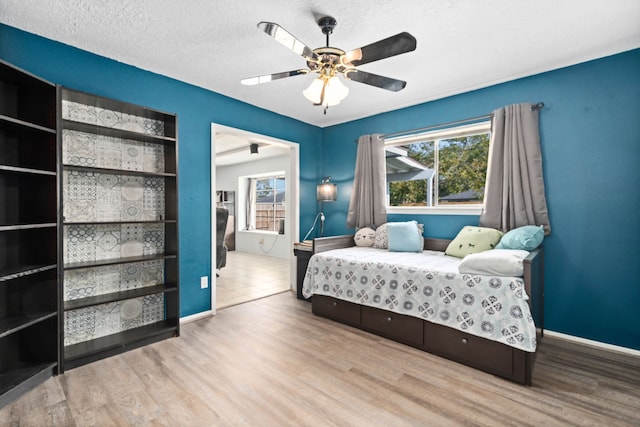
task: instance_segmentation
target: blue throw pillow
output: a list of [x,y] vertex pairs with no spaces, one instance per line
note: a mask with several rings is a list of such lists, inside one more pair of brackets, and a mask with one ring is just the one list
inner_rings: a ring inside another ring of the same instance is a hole
[[423,239],[416,221],[411,221],[407,222],[387,222],[388,246],[389,251],[398,252],[422,252],[423,248]]
[[543,226],[537,226],[529,225],[516,228],[504,234],[495,249],[517,249],[531,251],[538,247],[542,242],[544,238],[544,230]]

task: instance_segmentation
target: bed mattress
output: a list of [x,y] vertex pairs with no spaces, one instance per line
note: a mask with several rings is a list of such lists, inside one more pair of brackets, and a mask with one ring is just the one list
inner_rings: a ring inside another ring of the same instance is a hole
[[527,302],[528,298],[522,277],[512,277],[459,274],[458,269],[461,259],[448,256],[438,251],[424,251],[420,253],[392,252],[380,249],[359,247],[348,247],[314,254],[310,259],[303,283],[303,295],[307,298],[315,294],[324,295],[419,318],[459,330],[529,352],[534,352],[536,348],[536,328]]

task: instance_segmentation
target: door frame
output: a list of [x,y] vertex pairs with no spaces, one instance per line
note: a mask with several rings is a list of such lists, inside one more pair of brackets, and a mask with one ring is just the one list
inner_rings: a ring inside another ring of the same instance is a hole
[[[289,188],[287,198],[291,197],[292,202],[290,206],[291,211],[289,216],[292,220],[285,224],[286,232],[292,237],[292,241],[297,241],[299,234],[299,201],[300,197],[299,188],[300,171],[299,166],[299,143],[252,132],[212,122],[211,127],[211,166],[210,170],[211,182],[211,270],[210,276],[211,314],[216,315],[216,291],[217,287],[216,278],[216,215],[215,211],[216,191],[216,168],[215,137],[216,133],[232,133],[243,137],[264,140],[288,146],[290,148],[289,155],[291,177],[286,177]],[[290,289],[296,290],[296,261],[291,247],[289,283]]]

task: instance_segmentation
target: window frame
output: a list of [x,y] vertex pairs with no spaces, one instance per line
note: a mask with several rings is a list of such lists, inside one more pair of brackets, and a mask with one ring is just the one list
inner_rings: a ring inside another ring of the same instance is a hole
[[[278,233],[279,229],[278,220],[279,219],[285,219],[287,210],[286,201],[287,194],[286,183],[287,178],[284,173],[278,173],[276,174],[272,174],[253,177],[258,181],[273,180],[274,185],[273,190],[273,201],[269,204],[274,207],[273,212],[273,218],[271,218],[273,222],[273,229],[266,229],[258,228],[258,210],[257,206],[261,204],[256,201],[259,199],[258,193],[266,190],[259,190],[256,181],[255,208],[255,229],[251,231],[274,233]],[[285,199],[280,203],[276,202],[278,191],[276,183],[278,179],[284,181],[284,195]],[[280,218],[276,216],[277,209],[275,207],[280,205],[284,207],[284,216]],[[261,203],[266,205],[268,203]]]
[[[437,180],[439,163],[438,160],[439,151],[438,146],[438,140],[467,136],[482,133],[491,133],[491,120],[484,120],[475,123],[433,130],[427,132],[423,132],[403,135],[398,137],[384,139],[385,151],[387,146],[408,145],[421,142],[434,141],[434,168],[436,172],[436,182]],[[458,205],[416,206],[391,206],[388,193],[387,192],[386,203],[387,214],[438,215],[481,215],[485,203]],[[435,201],[437,204],[437,196]]]

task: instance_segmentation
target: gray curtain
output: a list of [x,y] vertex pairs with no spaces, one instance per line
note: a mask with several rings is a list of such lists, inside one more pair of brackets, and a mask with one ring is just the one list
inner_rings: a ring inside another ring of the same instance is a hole
[[248,178],[248,187],[245,212],[246,214],[246,230],[255,230],[255,224],[252,223],[255,218],[256,206],[256,188],[257,178]]
[[533,104],[514,104],[493,111],[491,140],[483,211],[480,218],[480,225],[506,231],[525,225],[543,225],[546,236],[551,232],[545,195],[542,166],[542,158],[539,137],[538,110]]
[[386,172],[384,142],[380,134],[362,135],[358,142],[354,181],[350,201],[347,219],[347,228],[357,228],[368,226],[379,226],[387,221],[386,206]]

